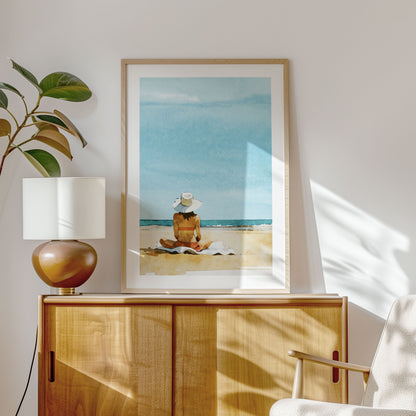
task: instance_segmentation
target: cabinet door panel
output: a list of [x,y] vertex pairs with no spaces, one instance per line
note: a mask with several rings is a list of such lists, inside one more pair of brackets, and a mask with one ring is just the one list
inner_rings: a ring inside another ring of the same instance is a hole
[[174,380],[174,416],[215,416],[217,411],[216,386],[217,381],[216,368],[217,359],[216,342],[216,334],[217,330],[216,321],[217,309],[212,307],[187,306],[174,308],[174,349],[175,353]]
[[[272,307],[175,307],[175,354],[176,360],[175,375],[175,395],[182,390],[181,400],[175,403],[175,415],[194,416],[237,416],[268,415],[270,407],[276,400],[291,396],[291,392],[296,360],[287,356],[288,349],[297,349],[332,358],[332,351],[337,350],[342,354],[342,307],[320,306]],[[332,369],[305,363],[305,369],[308,376],[305,381],[305,397],[321,400],[342,401],[344,374],[337,384],[332,383]],[[210,406],[197,406],[202,401]]]
[[143,415],[150,416],[166,416],[171,414],[172,378],[172,306],[63,306],[45,305],[44,332],[46,336],[42,353],[42,369],[45,386],[44,393],[45,401],[43,409],[45,415],[74,416],[110,415],[131,416]]

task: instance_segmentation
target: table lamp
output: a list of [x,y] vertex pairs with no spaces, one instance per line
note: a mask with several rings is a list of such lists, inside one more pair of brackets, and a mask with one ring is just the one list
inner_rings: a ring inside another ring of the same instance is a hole
[[35,269],[40,278],[51,287],[58,288],[58,294],[75,294],[75,288],[85,283],[94,271],[97,261],[97,255],[95,249],[90,245],[77,240],[82,239],[94,239],[105,238],[105,178],[65,177],[57,178],[23,178],[23,239],[28,240],[52,240],[38,246],[34,251],[32,257],[32,262]]

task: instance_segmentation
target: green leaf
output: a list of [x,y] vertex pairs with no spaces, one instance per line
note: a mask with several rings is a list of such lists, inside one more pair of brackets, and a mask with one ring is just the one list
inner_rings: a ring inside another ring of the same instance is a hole
[[69,129],[70,133],[79,138],[82,143],[83,148],[87,145],[87,141],[84,139],[79,131],[75,126],[64,114],[57,110],[54,110],[54,114],[55,114],[66,124],[68,129]]
[[46,127],[42,128],[35,137],[34,139],[39,141],[57,150],[62,153],[72,161],[72,156],[69,145],[68,141],[64,135],[60,133],[57,127],[50,125],[46,125]]
[[57,177],[61,176],[60,166],[54,156],[47,152],[43,150],[39,149],[34,149],[22,152],[32,165],[45,177]]
[[48,123],[49,125],[53,125],[58,127],[71,134],[81,140],[83,147],[84,147],[88,144],[79,131],[67,117],[63,114],[57,110],[54,110],[54,113],[58,115],[60,118],[54,116],[46,115],[37,115],[36,120],[41,120],[35,122],[40,129],[44,127],[44,123]]
[[92,93],[85,83],[75,76],[69,73],[63,72],[56,72],[46,76],[40,83],[40,87],[43,91],[41,95],[64,100],[76,102],[86,101],[91,97]]
[[0,83],[0,89],[8,90],[13,92],[17,94],[18,95],[23,98],[23,95],[14,87],[9,84],[1,82]]
[[6,109],[7,109],[8,103],[8,99],[6,95],[3,91],[0,90],[0,107]]
[[41,94],[42,92],[42,91],[35,76],[29,71],[24,68],[15,62],[11,59],[12,64],[14,69],[18,72],[26,79],[36,87]]
[[64,122],[58,118],[54,116],[46,115],[37,115],[37,117],[36,118],[44,122],[61,127],[70,132],[68,126],[66,126]]
[[53,110],[57,117],[48,115],[37,115],[35,120],[39,120],[40,121],[35,121],[35,125],[36,123],[40,129],[44,127],[42,124],[47,123],[58,127],[78,138],[82,143],[83,147],[87,146],[87,141],[83,137],[79,131],[71,121],[62,113],[57,110]]
[[8,120],[4,119],[0,119],[0,137],[7,136],[11,134],[11,126]]

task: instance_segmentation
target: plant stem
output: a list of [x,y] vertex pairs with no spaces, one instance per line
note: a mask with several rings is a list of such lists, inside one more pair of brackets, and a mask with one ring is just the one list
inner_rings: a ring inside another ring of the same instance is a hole
[[19,148],[25,144],[27,144],[29,142],[34,140],[34,136],[31,137],[31,138],[24,141],[14,146]]
[[[13,144],[13,143],[20,131],[24,128],[27,121],[35,112],[38,108],[39,107],[41,98],[42,98],[40,94],[37,101],[36,104],[30,113],[28,113],[26,104],[24,100],[26,110],[26,114],[21,124],[19,125],[14,116],[12,116],[16,122],[17,126],[16,130],[9,140],[9,143],[2,157],[0,164],[0,176],[5,162],[6,157],[16,148]],[[18,146],[19,150],[21,150]]]
[[55,116],[56,118],[56,114],[52,112],[43,111],[39,111],[37,112],[32,112],[31,115],[48,115]]
[[[24,97],[21,97],[25,108],[26,115],[28,115],[28,109],[25,99],[24,101]],[[40,97],[39,98],[40,100]]]
[[13,119],[16,124],[17,129],[19,126],[18,122],[12,113],[6,108],[5,110],[6,110]]

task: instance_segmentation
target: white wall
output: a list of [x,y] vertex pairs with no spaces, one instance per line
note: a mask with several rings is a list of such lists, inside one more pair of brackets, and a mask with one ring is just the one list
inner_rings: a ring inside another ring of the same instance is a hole
[[[73,119],[90,143],[84,151],[73,141],[75,157],[72,164],[64,163],[64,175],[106,176],[107,182],[107,240],[93,242],[99,253],[100,263],[92,279],[83,287],[84,291],[117,292],[120,288],[120,58],[290,58],[291,136],[291,255],[292,287],[295,292],[336,292],[350,297],[350,360],[370,363],[385,314],[394,296],[415,291],[416,194],[414,190],[416,139],[414,116],[416,105],[416,55],[414,46],[416,3],[412,0],[249,0],[135,0],[73,0],[67,3],[60,0],[15,1],[2,3],[0,33],[0,80],[12,83],[27,91],[24,81],[9,67],[6,57],[11,56],[40,77],[57,70],[64,70],[80,76],[94,91],[94,99],[82,104],[55,103]],[[30,262],[31,253],[37,242],[21,240],[21,204],[20,177],[35,175],[31,167],[14,161],[0,178],[0,194],[4,199],[0,213],[0,334],[0,412],[5,415],[15,411],[24,386],[32,352],[36,323],[37,295],[50,291],[35,275]],[[30,416],[36,413],[36,380],[35,376],[21,414]],[[359,387],[351,390],[352,401],[359,401]]]

